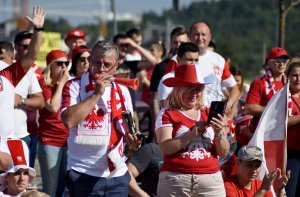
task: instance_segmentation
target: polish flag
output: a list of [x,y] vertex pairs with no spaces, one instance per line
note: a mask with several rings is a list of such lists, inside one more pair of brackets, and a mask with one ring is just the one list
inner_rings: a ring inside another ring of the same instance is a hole
[[258,125],[252,138],[249,143],[249,145],[254,145],[260,148],[264,155],[264,159],[259,176],[260,179],[262,180],[265,174],[275,170],[277,168],[281,168],[282,174],[286,174],[286,158],[287,152],[286,141],[287,131],[288,109],[288,99],[289,83],[287,83],[280,91],[276,93],[268,103],[261,117]]

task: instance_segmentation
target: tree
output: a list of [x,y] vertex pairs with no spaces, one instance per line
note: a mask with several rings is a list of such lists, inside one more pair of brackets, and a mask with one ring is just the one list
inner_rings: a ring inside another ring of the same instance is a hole
[[288,0],[287,4],[285,1],[287,0],[279,0],[279,31],[278,42],[278,46],[284,48],[285,44],[285,31],[286,21],[286,17],[289,11],[298,4],[300,3],[300,0]]

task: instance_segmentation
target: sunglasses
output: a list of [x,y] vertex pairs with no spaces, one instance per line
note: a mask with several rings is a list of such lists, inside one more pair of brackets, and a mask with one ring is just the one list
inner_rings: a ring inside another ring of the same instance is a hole
[[69,65],[70,61],[56,61],[55,63],[59,66],[63,66],[64,63],[67,67]]
[[22,45],[24,44],[18,44],[18,46],[23,47],[24,50],[27,50],[29,45],[24,45],[26,44]]
[[90,56],[86,57],[79,57],[79,60],[82,62],[88,61],[90,57]]
[[278,58],[280,59],[276,59],[270,60],[273,62],[277,64],[283,63],[287,63],[288,61],[288,59],[282,59]]

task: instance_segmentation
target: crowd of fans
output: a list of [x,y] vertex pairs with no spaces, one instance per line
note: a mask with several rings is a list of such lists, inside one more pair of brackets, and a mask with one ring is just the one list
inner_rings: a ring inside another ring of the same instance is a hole
[[[136,196],[272,196],[274,187],[275,195],[292,197],[299,195],[300,149],[298,141],[300,134],[300,57],[289,57],[285,49],[272,46],[262,68],[265,72],[249,85],[245,83],[243,74],[238,67],[230,64],[219,54],[215,52],[216,46],[213,40],[210,25],[200,20],[192,24],[189,31],[182,27],[175,27],[170,34],[170,51],[166,52],[164,44],[160,41],[153,42],[148,49],[143,46],[142,33],[137,28],[132,28],[125,33],[115,35],[112,41],[104,40],[93,43],[92,48],[88,47],[86,32],[81,29],[70,29],[64,40],[68,48],[67,52],[57,49],[49,51],[46,57],[46,66],[43,70],[35,63],[40,49],[46,10],[37,5],[33,9],[33,17],[26,17],[33,27],[33,32],[25,31],[20,32],[15,36],[14,44],[6,40],[0,41],[0,104],[2,112],[0,116],[0,196],[68,196],[72,197],[97,196],[121,197]],[[282,89],[289,82],[289,114],[287,126],[287,169],[271,169],[262,180],[257,180],[264,154],[259,147],[248,145],[263,113],[272,96]],[[212,101],[226,101],[225,114],[219,114],[208,121]],[[36,155],[39,161],[42,181],[41,191],[37,191],[31,184],[36,176],[35,165]],[[128,85],[115,82],[115,78],[139,79],[139,88],[135,89]],[[142,106],[147,106],[142,115],[138,115]],[[126,114],[132,121],[132,125],[125,121]],[[148,123],[143,122],[148,118]]]

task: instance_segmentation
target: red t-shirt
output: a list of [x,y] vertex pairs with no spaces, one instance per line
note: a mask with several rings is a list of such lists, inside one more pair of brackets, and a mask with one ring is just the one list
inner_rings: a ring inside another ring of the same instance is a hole
[[[247,95],[246,103],[249,104],[257,104],[262,106],[266,106],[274,94],[273,91],[270,91],[266,89],[267,85],[266,87],[267,80],[266,82],[266,77],[264,74],[264,76],[253,81],[250,87],[249,91]],[[283,81],[279,80],[281,81],[274,81],[273,84],[275,91],[278,92],[284,85]],[[254,117],[255,128],[253,129],[255,130],[260,118],[260,116],[258,117]]]
[[[289,127],[288,126],[287,135],[287,148],[293,150],[300,150],[300,145],[299,141],[300,137],[300,124],[296,124],[296,125]],[[300,107],[300,98],[294,97],[292,97],[294,101],[292,101],[292,115],[300,115],[300,110],[295,103],[296,102]]]
[[[60,109],[55,113],[49,112],[46,108],[42,108],[44,109],[39,110],[40,115],[39,120],[39,124],[38,133],[40,142],[44,144],[55,146],[66,146],[67,142],[67,139],[69,135],[69,130],[63,125],[60,114]],[[45,83],[43,78],[39,80],[39,82],[43,91],[43,95],[45,100],[46,101],[52,97],[55,91],[55,88],[51,86],[47,86]]]
[[[219,163],[214,144],[214,132],[212,128],[208,127],[205,132],[195,139],[189,143],[186,147],[171,155],[164,156],[163,161],[164,159],[163,165],[160,171],[167,171],[183,173],[196,174],[208,174],[217,172],[220,170]],[[183,135],[188,132],[192,129],[196,122],[196,121],[188,117],[182,112],[178,110],[166,109],[165,110],[161,110],[158,116],[156,123],[156,129],[163,127],[173,127],[172,136],[174,138]],[[205,109],[200,111],[198,117],[198,121],[202,121],[206,122],[207,120],[209,109]]]
[[[251,189],[247,189],[239,185],[237,178],[237,175],[236,175],[226,178],[224,184],[225,184],[226,196],[229,197],[253,197],[256,192],[260,189],[262,182],[261,180],[254,180],[251,184]],[[265,193],[264,197],[272,197],[272,194],[270,190],[269,190]]]

